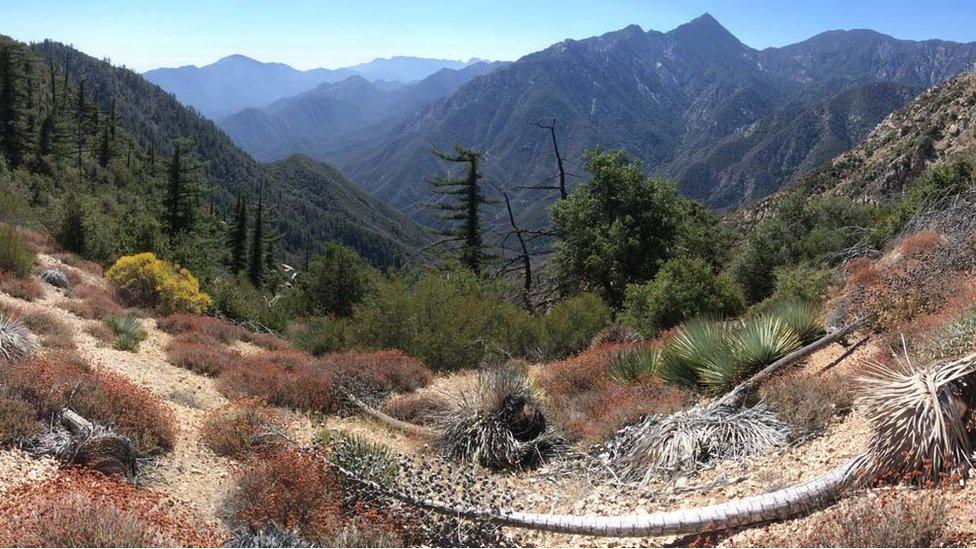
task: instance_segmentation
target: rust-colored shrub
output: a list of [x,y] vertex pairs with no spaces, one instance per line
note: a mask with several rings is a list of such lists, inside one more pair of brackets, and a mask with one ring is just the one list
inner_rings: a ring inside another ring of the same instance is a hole
[[21,278],[11,271],[2,271],[0,274],[0,291],[14,297],[25,301],[32,302],[43,297],[44,293],[43,288],[39,282],[31,278]]
[[82,318],[93,320],[101,320],[107,316],[121,314],[123,309],[115,300],[111,293],[104,288],[88,283],[81,283],[74,288],[73,298],[58,304],[63,308]]
[[634,345],[612,345],[589,349],[573,358],[546,365],[540,379],[540,383],[548,398],[548,407],[558,425],[569,435],[586,443],[596,442],[623,426],[646,414],[664,414],[671,413],[689,405],[692,399],[691,393],[677,387],[663,384],[658,380],[643,375],[632,382],[615,382],[608,373],[615,354]]
[[245,357],[230,367],[225,368],[219,375],[217,385],[219,390],[230,398],[245,396],[257,396],[272,404],[307,411],[327,413],[335,411],[338,403],[336,396],[333,370],[306,354],[296,350],[268,351]]
[[107,344],[111,344],[115,339],[115,333],[108,325],[103,322],[92,322],[85,327],[84,331],[101,342]]
[[40,309],[32,308],[4,307],[4,313],[20,318],[30,331],[38,337],[42,346],[49,349],[72,349],[76,347],[74,340],[74,332],[70,327],[56,318],[51,314]]
[[63,249],[58,241],[52,235],[38,231],[23,227],[17,227],[16,231],[26,245],[36,253],[60,253]]
[[322,357],[322,362],[336,371],[337,375],[367,383],[385,392],[409,392],[428,385],[432,379],[432,372],[418,360],[398,350],[382,350],[380,351],[356,351],[332,354]]
[[254,344],[266,350],[274,351],[278,351],[290,349],[291,345],[286,341],[272,334],[252,332],[245,330],[241,339]]
[[394,396],[383,404],[382,411],[395,418],[412,423],[425,423],[450,409],[450,404],[446,399],[435,394],[416,392],[408,394]]
[[14,444],[23,439],[28,438],[43,431],[44,427],[42,423],[37,420],[35,410],[25,401],[15,396],[0,392],[0,448]]
[[140,452],[150,454],[172,450],[177,431],[175,415],[163,402],[145,388],[135,385],[119,374],[101,369],[93,369],[72,353],[60,352],[20,361],[0,369],[9,390],[32,405],[39,417],[49,417],[68,404],[85,418],[100,424],[112,427],[131,439]]
[[223,343],[231,343],[244,337],[244,330],[240,327],[225,321],[206,316],[188,313],[174,313],[167,316],[157,319],[157,327],[161,330],[170,334],[180,334],[191,333],[205,335]]
[[238,475],[236,486],[224,504],[227,521],[232,528],[258,531],[273,525],[281,529],[297,531],[304,539],[314,541],[325,538],[341,527],[342,523],[339,486],[323,460],[291,450],[281,450],[272,454],[259,456],[249,462]]
[[932,547],[939,546],[948,520],[948,511],[940,494],[883,491],[869,494],[842,503],[819,515],[811,527],[795,540],[790,540],[789,545],[800,547]]
[[905,258],[913,259],[917,259],[931,254],[944,245],[945,241],[943,236],[935,231],[927,230],[905,236],[897,246],[897,252]]
[[229,349],[223,344],[207,335],[191,332],[173,338],[166,347],[167,359],[173,364],[200,374],[215,377],[228,367],[241,360],[241,354]]
[[123,547],[172,546],[208,547],[221,545],[221,535],[190,509],[177,502],[160,497],[157,493],[114,481],[96,472],[77,469],[61,470],[53,477],[38,483],[23,484],[6,493],[0,504],[0,514],[5,518],[0,523],[0,547]]
[[248,458],[252,453],[273,447],[279,441],[275,436],[266,436],[277,431],[284,431],[287,426],[287,419],[283,413],[256,398],[243,398],[231,402],[210,412],[205,419],[200,431],[200,437],[208,447],[218,454],[241,460]]
[[801,435],[820,432],[826,428],[832,418],[849,412],[853,404],[852,380],[840,373],[827,373],[822,375],[808,376],[787,375],[781,376],[765,384],[760,390],[760,395],[764,401],[772,407],[781,418],[789,423],[795,434]]

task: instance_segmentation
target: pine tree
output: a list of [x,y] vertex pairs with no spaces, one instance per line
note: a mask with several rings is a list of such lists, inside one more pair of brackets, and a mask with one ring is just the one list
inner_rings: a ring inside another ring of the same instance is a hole
[[104,168],[107,167],[111,160],[111,149],[110,130],[108,126],[103,128],[103,133],[101,143],[99,150],[99,158],[98,156],[99,165]]
[[22,121],[24,114],[24,106],[22,86],[23,77],[18,67],[17,56],[12,47],[2,47],[0,51],[0,146],[9,166],[13,168],[19,167],[24,158],[26,136]]
[[247,265],[247,237],[248,233],[247,220],[247,212],[248,204],[240,193],[237,197],[235,212],[229,245],[231,252],[230,268],[232,273],[236,275],[243,271]]
[[189,155],[189,145],[183,141],[177,141],[167,172],[167,184],[163,204],[165,217],[164,226],[165,232],[172,240],[184,233],[192,231],[196,222],[197,199],[199,191],[199,185],[196,181],[198,166],[194,159]]
[[248,275],[252,283],[257,287],[261,287],[264,281],[265,275],[264,237],[263,216],[263,193],[261,191],[255,213],[255,220],[252,235],[252,242],[249,259],[250,261]]
[[485,252],[480,215],[480,207],[490,202],[484,196],[479,181],[482,177],[478,170],[481,153],[456,145],[453,154],[434,151],[435,156],[450,163],[466,164],[466,175],[462,178],[436,178],[432,180],[435,193],[456,197],[452,202],[424,204],[429,208],[446,212],[435,215],[436,219],[447,221],[457,225],[437,233],[445,237],[444,242],[460,242],[460,263],[479,275],[484,262],[492,257]]

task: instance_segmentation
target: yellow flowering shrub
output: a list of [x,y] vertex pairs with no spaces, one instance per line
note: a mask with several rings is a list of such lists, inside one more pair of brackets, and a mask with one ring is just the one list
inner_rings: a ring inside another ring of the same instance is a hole
[[120,257],[105,273],[106,280],[115,287],[121,299],[130,305],[152,308],[163,314],[178,312],[201,313],[211,305],[211,298],[200,290],[199,281],[186,269],[169,263],[158,258],[150,252]]

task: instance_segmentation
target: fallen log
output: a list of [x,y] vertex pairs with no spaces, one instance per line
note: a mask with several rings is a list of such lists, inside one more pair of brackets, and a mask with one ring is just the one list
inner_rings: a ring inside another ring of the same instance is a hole
[[351,394],[347,393],[346,395],[350,402],[367,415],[393,429],[398,430],[410,435],[426,438],[436,438],[441,434],[436,430],[420,426],[397,419],[369,406]]

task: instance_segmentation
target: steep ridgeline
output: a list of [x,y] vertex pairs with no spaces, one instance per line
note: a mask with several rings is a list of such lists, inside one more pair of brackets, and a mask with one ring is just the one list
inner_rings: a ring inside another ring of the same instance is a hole
[[133,136],[142,148],[162,158],[172,153],[173,142],[182,137],[191,137],[197,155],[204,161],[206,181],[212,188],[216,206],[229,208],[237,191],[256,201],[258,189],[263,188],[282,239],[281,246],[293,257],[303,251],[309,242],[313,247],[327,240],[338,240],[356,247],[360,253],[378,265],[385,266],[399,263],[428,238],[422,230],[394,210],[365,194],[334,169],[311,160],[294,157],[272,166],[262,165],[237,147],[215,124],[180,104],[173,96],[129,70],[113,66],[59,43],[45,42],[31,46],[38,54],[64,68],[74,82],[84,80],[93,100],[107,113],[114,99],[117,123]]
[[928,168],[956,160],[971,159],[976,152],[976,72],[962,74],[928,90],[906,105],[887,116],[855,147],[773,195],[744,207],[731,216],[731,221],[748,222],[762,217],[786,194],[797,191],[807,194],[836,194],[866,202],[881,202],[902,197],[909,184]]
[[[626,148],[653,172],[677,179],[683,192],[721,209],[764,196],[858,141],[888,113],[922,90],[972,68],[976,59],[976,44],[902,41],[867,30],[832,31],[791,46],[759,51],[745,46],[707,14],[664,34],[634,26],[586,40],[561,42],[465,84],[456,93],[415,112],[405,113],[336,139],[305,139],[278,150],[276,157],[295,149],[334,163],[366,189],[418,219],[425,218],[421,203],[431,198],[427,179],[442,169],[428,151],[433,147],[445,149],[456,143],[486,151],[485,174],[500,184],[514,186],[538,183],[555,172],[547,135],[531,123],[557,118],[562,150],[572,172],[580,173],[583,152],[593,147]],[[524,195],[518,198],[521,211],[538,196]],[[534,207],[534,219],[544,215],[544,208]],[[274,147],[261,144],[262,152]]]
[[260,160],[272,160],[305,150],[305,143],[339,143],[347,132],[363,129],[382,120],[404,114],[408,115],[438,99],[448,96],[472,79],[498,69],[506,64],[501,62],[489,63],[481,62],[459,69],[443,69],[416,83],[394,87],[385,87],[357,75],[335,83],[326,83],[304,93],[277,101],[263,108],[250,108],[217,121],[218,125],[239,145]]
[[321,68],[302,71],[281,63],[265,63],[240,55],[232,55],[205,66],[188,66],[154,69],[143,74],[144,78],[170,92],[185,104],[193,107],[206,116],[215,119],[252,107],[260,107],[277,100],[304,92],[324,83],[336,82],[354,75],[359,75],[371,81],[407,83],[422,79],[444,68],[457,69],[479,61],[474,59],[466,63],[461,61],[398,56],[388,59],[377,59],[370,62],[333,70]]

